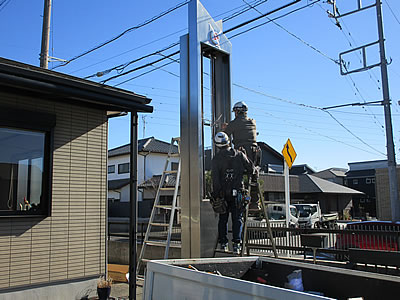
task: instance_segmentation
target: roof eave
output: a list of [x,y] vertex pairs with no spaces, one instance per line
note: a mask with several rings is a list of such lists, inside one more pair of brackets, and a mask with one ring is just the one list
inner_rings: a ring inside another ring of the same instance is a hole
[[9,60],[0,57],[0,86],[12,88],[14,92],[25,93],[35,92],[58,100],[68,100],[81,102],[103,106],[108,111],[122,111],[153,112],[153,107],[147,105],[152,101],[149,98],[127,91],[103,85],[86,80],[64,74]]

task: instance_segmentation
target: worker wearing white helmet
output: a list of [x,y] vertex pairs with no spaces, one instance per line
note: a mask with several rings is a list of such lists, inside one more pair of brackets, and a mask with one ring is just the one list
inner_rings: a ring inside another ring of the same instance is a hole
[[227,227],[229,215],[231,213],[232,225],[232,238],[233,252],[239,255],[240,251],[242,224],[242,214],[244,209],[247,204],[243,183],[243,177],[244,173],[253,174],[253,165],[242,152],[236,150],[230,147],[229,139],[226,133],[222,132],[218,132],[214,139],[215,144],[219,150],[213,158],[211,163],[212,165],[212,184],[213,188],[212,197],[212,203],[214,211],[219,213],[218,232],[219,245],[222,250],[228,251]]
[[[233,111],[235,114],[235,119],[230,122],[223,125],[223,131],[227,133],[228,137],[232,136],[232,142],[235,148],[244,147],[246,151],[250,150],[250,146],[257,146],[256,139],[256,122],[252,119],[247,117],[248,107],[245,102],[241,101],[236,103],[233,107]],[[246,154],[250,156],[250,152]],[[252,160],[252,157],[248,157]]]
[[[248,117],[247,115],[248,107],[246,103],[242,101],[236,102],[233,107],[233,111],[235,114],[235,119],[226,124],[221,125],[223,130],[230,138],[232,135],[232,142],[236,150],[237,149],[244,150],[249,160],[253,163],[255,167],[260,165],[261,161],[261,151],[256,141],[257,132],[256,131],[256,124],[255,120]],[[251,177],[251,200],[250,209],[258,209],[258,171]]]

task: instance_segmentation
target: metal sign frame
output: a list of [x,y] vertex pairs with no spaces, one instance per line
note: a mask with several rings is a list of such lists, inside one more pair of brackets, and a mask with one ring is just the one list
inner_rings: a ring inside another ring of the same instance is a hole
[[192,0],[189,4],[189,33],[180,38],[180,71],[181,85],[180,100],[181,142],[181,159],[182,163],[181,196],[182,243],[181,256],[186,258],[211,256],[215,246],[217,231],[216,218],[208,201],[204,200],[204,147],[203,128],[204,124],[202,106],[202,78],[203,68],[202,64],[203,56],[211,57],[212,113],[212,124],[216,125],[213,130],[213,134],[220,129],[220,123],[230,121],[231,91],[230,56],[232,47],[230,42],[222,32],[222,22],[215,22],[199,0]]

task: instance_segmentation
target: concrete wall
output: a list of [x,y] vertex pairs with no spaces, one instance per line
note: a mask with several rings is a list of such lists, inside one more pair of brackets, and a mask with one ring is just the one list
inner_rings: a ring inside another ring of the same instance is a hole
[[[122,239],[117,241],[111,241],[113,240],[108,241],[108,262],[114,264],[125,264],[125,265],[129,264],[129,244],[127,239],[125,240]],[[146,257],[153,259],[162,259],[164,255],[165,247],[160,247],[146,246]],[[169,258],[181,258],[181,248],[175,248],[171,247],[169,250]],[[142,245],[137,244],[137,257],[139,257]]]
[[[380,220],[391,220],[392,216],[391,215],[391,205],[390,200],[389,181],[388,172],[387,167],[383,169],[376,169],[376,178],[375,182],[376,186],[376,195],[377,217]],[[397,175],[399,191],[399,200],[400,198],[400,167],[397,167]]]
[[[106,197],[107,149],[107,120],[105,111],[63,103],[56,103],[39,99],[29,98],[0,93],[0,105],[27,110],[55,114],[57,119],[54,134],[51,216],[46,218],[21,217],[17,218],[4,217],[0,219],[0,298],[4,296],[2,292],[20,289],[29,286],[33,288],[37,285],[47,285],[53,282],[66,283],[84,278],[93,278],[105,272]],[[64,299],[59,296],[51,299]],[[35,299],[28,297],[24,299]]]

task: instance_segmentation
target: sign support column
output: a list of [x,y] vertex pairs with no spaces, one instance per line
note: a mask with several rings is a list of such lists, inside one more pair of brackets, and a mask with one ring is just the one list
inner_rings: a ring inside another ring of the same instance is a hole
[[290,208],[290,190],[289,171],[289,167],[285,159],[284,164],[284,169],[285,187],[285,200],[286,218],[286,227],[289,228],[289,224]]
[[[291,139],[288,139],[282,150],[282,152],[284,159],[284,167],[285,189],[285,200],[286,228],[289,228],[290,224],[290,218],[291,214],[290,209],[290,183],[289,170],[292,166],[295,159],[297,155],[290,140]],[[289,233],[287,230],[286,237],[287,241],[289,241]]]

